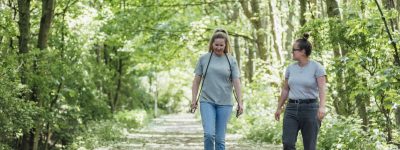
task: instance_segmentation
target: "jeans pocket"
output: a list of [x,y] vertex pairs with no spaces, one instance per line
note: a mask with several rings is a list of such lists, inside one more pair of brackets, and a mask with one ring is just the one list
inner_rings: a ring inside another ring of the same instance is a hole
[[309,110],[318,111],[319,107],[319,104],[317,103],[312,103],[307,105],[310,105],[307,107]]

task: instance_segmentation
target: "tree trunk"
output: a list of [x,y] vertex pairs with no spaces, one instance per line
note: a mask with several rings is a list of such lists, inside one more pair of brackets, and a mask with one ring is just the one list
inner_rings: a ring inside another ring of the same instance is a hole
[[[340,13],[337,1],[335,0],[326,0],[327,12],[329,18],[336,18],[340,19]],[[340,57],[341,53],[339,47],[339,45],[338,44],[334,44],[334,54],[335,58],[336,58]]]
[[338,4],[336,0],[326,0],[327,11],[328,17],[340,17],[340,13]]
[[45,145],[44,150],[48,150],[50,142],[49,144],[49,140],[50,140],[52,133],[51,135],[50,124],[51,123],[47,122],[46,127],[46,133],[47,131],[45,138],[45,144],[44,142]]
[[245,73],[245,74],[250,84],[251,83],[252,83],[253,80],[252,80],[254,69],[253,64],[254,54],[253,50],[253,46],[249,46],[249,43],[248,45],[246,41],[247,56],[247,60],[246,69],[247,71]]
[[356,96],[356,101],[358,109],[359,116],[360,116],[363,122],[363,127],[362,127],[364,131],[368,131],[369,121],[369,120],[366,108],[366,102],[364,102],[369,100],[369,97],[366,95],[358,95],[360,96]]
[[[42,15],[41,17],[38,41],[38,45],[37,45],[40,50],[43,50],[47,48],[48,39],[49,35],[49,31],[51,27],[52,19],[53,21],[55,3],[54,0],[42,0]],[[37,150],[38,148],[39,140],[42,128],[42,122],[39,118],[36,123],[34,137],[33,150]],[[39,107],[42,107],[44,103],[42,98],[39,98],[39,90],[38,85],[34,84],[33,87],[32,91],[33,95],[33,100],[37,102]],[[35,74],[40,75],[40,74],[37,70],[37,61],[35,61],[34,64],[34,70]]]
[[395,5],[393,0],[383,0],[382,2],[384,3],[384,7],[389,10],[390,9],[395,8]]
[[382,113],[386,121],[382,122],[385,126],[385,131],[387,134],[387,138],[386,136],[387,143],[392,143],[393,136],[392,133],[392,121],[390,117],[390,110],[385,108],[384,99],[385,101],[386,95],[384,92],[379,94],[374,98],[377,107],[378,107],[380,113]]
[[399,26],[400,14],[400,0],[396,0],[395,8],[396,8],[398,14],[397,17],[397,23],[396,21],[397,28]]
[[240,71],[241,61],[240,63],[241,57],[239,43],[239,38],[240,37],[236,36],[234,38],[234,44],[235,58],[236,58],[239,69]]
[[[392,32],[396,32],[394,31],[399,29],[398,26],[398,19],[396,18],[394,19],[389,19],[392,31]],[[390,10],[394,9],[395,10],[396,8],[394,0],[388,0],[386,1],[387,5],[386,9]]]
[[65,34],[66,34],[65,30],[66,22],[65,17],[66,13],[66,9],[63,10],[65,10],[62,15],[62,20],[61,35],[61,41],[60,56],[61,60],[64,60],[65,46]]
[[[398,127],[399,130],[400,126],[400,107],[397,107],[395,111],[396,123]],[[400,4],[400,0],[396,0],[396,2],[395,7],[398,13],[400,13]],[[396,28],[398,31],[399,27],[400,14],[397,16],[397,19],[395,23],[397,28]],[[400,65],[399,63],[398,65]]]
[[104,52],[103,50],[104,55],[103,53],[104,64],[107,65],[108,65],[109,60],[108,47],[105,43],[103,48]]
[[326,14],[326,12],[324,6],[324,0],[320,0],[320,11],[322,16],[321,17],[321,18],[325,18]]
[[263,61],[267,61],[267,54],[265,40],[266,42],[266,35],[263,27],[262,26],[261,17],[260,13],[259,2],[256,0],[251,0],[251,9],[252,11],[249,10],[248,1],[242,0],[240,0],[241,5],[243,9],[245,16],[249,19],[256,30],[256,34],[257,36],[256,41],[258,52],[258,57],[262,59]]
[[[239,40],[239,36],[236,34],[235,33],[234,40],[234,44],[235,58],[236,58],[239,69],[240,69],[241,60],[240,47]],[[240,10],[239,5],[234,5],[233,12],[231,19],[234,22],[236,22],[239,16],[239,11],[240,13],[239,8]]]
[[397,129],[399,129],[400,127],[400,107],[397,107],[395,111],[396,122],[398,127]]
[[300,0],[300,25],[303,26],[306,22],[305,16],[306,8],[306,1],[308,0]]
[[365,5],[366,5],[364,0],[361,0],[360,4],[361,10],[363,13],[364,15],[365,9]]
[[[25,54],[29,52],[28,45],[30,38],[30,0],[18,0],[18,15],[19,13],[18,27],[20,35],[19,36],[19,44],[18,42],[19,53],[17,53],[21,56],[20,61],[21,65],[20,72],[21,84],[26,86],[27,82],[26,71],[25,63],[26,59],[22,56]],[[31,136],[30,132],[27,132],[23,134],[22,138],[22,142],[20,147],[22,150],[26,150],[31,149],[31,139],[30,135]],[[29,99],[27,95],[24,95],[23,98],[27,100]]]
[[391,142],[393,138],[392,129],[392,121],[390,117],[390,110],[386,109],[383,104],[384,96],[385,95],[382,95],[381,100],[381,112],[382,112],[384,116],[386,121],[385,122],[385,126],[386,124],[385,128],[387,129],[385,129],[387,133],[387,137],[386,139],[389,144]]
[[38,149],[38,145],[39,139],[42,131],[42,127],[41,123],[42,123],[39,119],[41,118],[36,118],[38,119],[35,126],[35,131],[33,137],[34,137],[33,142],[34,140],[33,145],[33,146],[32,150],[36,150]]
[[294,9],[296,5],[295,4],[295,0],[289,0],[288,3],[289,12],[288,19],[287,18],[286,23],[288,26],[286,33],[286,44],[285,42],[287,54],[286,58],[289,60],[290,60],[291,56],[291,48],[293,40],[293,38],[294,26],[292,22],[294,14]]
[[[336,71],[336,77],[337,79],[336,88],[338,91],[338,97],[334,98],[334,105],[336,112],[340,115],[345,115],[345,116],[349,115],[349,103],[348,105],[349,100],[347,95],[345,94],[347,90],[346,91],[345,76],[345,72],[346,70],[342,71]],[[335,21],[340,22],[340,13],[338,4],[336,0],[326,0],[327,13],[329,18],[334,18],[338,19]],[[342,51],[341,51],[338,43],[333,43],[333,49],[334,57],[337,58],[344,56]]]
[[100,61],[101,57],[100,59],[101,56],[99,55],[101,55],[100,52],[101,49],[99,45],[97,44],[95,44],[94,48],[96,56],[96,61],[99,65]]
[[53,21],[54,11],[55,1],[53,0],[42,0],[42,14],[40,24],[39,34],[38,41],[38,48],[42,50],[46,48],[49,35],[49,31],[51,27],[52,19]]
[[20,32],[19,41],[19,53],[21,54],[28,53],[28,47],[30,32],[30,0],[18,0],[19,18],[18,24],[19,26],[19,34]]
[[113,113],[115,109],[114,105],[113,101],[114,102],[112,99],[112,93],[110,91],[106,91],[107,97],[108,101],[109,99],[109,104],[111,108],[112,113]]
[[283,61],[282,54],[281,50],[278,45],[278,40],[277,33],[275,32],[279,31],[275,29],[275,21],[276,23],[274,15],[275,14],[273,10],[274,7],[272,7],[272,0],[270,0],[269,4],[268,2],[269,11],[270,9],[269,14],[271,27],[273,39],[272,40],[272,44],[276,54],[276,56],[279,62],[279,64],[283,64],[284,63]]
[[122,79],[122,74],[123,62],[121,56],[119,56],[119,58],[117,70],[117,75],[118,73],[117,78],[118,78],[117,81],[117,85],[116,89],[115,94],[113,105],[114,105],[113,108],[115,108],[111,111],[114,113],[116,111],[119,95],[121,87]]

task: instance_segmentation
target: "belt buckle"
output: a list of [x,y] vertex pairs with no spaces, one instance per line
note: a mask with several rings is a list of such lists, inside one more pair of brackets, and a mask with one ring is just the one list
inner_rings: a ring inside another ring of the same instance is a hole
[[300,104],[300,101],[295,99],[294,100],[295,105],[296,104]]

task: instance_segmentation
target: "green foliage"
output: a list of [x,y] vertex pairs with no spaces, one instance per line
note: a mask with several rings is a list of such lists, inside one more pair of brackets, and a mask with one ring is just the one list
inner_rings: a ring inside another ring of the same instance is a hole
[[[387,42],[386,32],[384,32],[381,19],[375,12],[369,18],[361,18],[345,14],[346,19],[329,18],[313,19],[298,31],[299,35],[305,32],[311,33],[311,41],[314,47],[312,59],[321,60],[324,65],[327,69],[328,77],[328,87],[329,89],[327,103],[328,107],[332,107],[335,113],[327,116],[323,123],[319,137],[319,149],[385,149],[394,148],[393,145],[387,144],[388,132],[389,128],[392,132],[393,140],[398,143],[398,125],[393,124],[394,109],[398,106],[399,92],[399,71],[398,66],[393,65],[393,56],[392,47]],[[242,116],[245,121],[238,121],[234,120],[231,130],[237,129],[241,132],[247,134],[247,138],[257,141],[276,143],[281,143],[281,128],[281,122],[273,121],[273,114],[277,104],[269,100],[277,101],[271,95],[278,95],[279,91],[269,90],[269,86],[279,85],[279,82],[272,79],[279,79],[280,75],[273,74],[266,80],[263,76],[270,68],[264,67],[257,70],[255,77],[256,82],[246,86],[248,89],[245,93],[244,97],[250,99],[246,107],[246,115]],[[368,125],[364,126],[362,121],[363,117],[368,119]],[[301,142],[298,142],[297,147],[301,147]],[[365,108],[365,112],[363,112],[362,108]],[[365,117],[361,114],[365,113]]]
[[[318,149],[379,149],[389,149],[390,145],[387,145],[385,141],[385,135],[380,129],[372,128],[370,130],[371,134],[362,130],[362,120],[351,117],[346,118],[338,116],[334,116],[328,115],[322,124],[320,132],[318,136]],[[394,148],[393,145],[391,147]]]
[[12,148],[10,146],[2,144],[1,142],[0,144],[0,149],[3,150],[12,150]]
[[[369,13],[369,17],[356,17],[350,10],[348,15],[345,10],[344,18],[340,20],[336,18],[324,19],[326,18],[312,20],[301,29],[298,33],[311,32],[311,36],[319,57],[327,57],[324,60],[327,67],[329,86],[331,103],[337,114],[353,118],[353,120],[340,120],[334,128],[338,127],[337,131],[342,131],[346,129],[350,129],[345,136],[356,136],[353,138],[341,138],[342,141],[333,141],[327,140],[325,145],[331,145],[328,143],[339,143],[344,149],[353,148],[366,148],[381,149],[372,141],[376,140],[372,133],[363,133],[362,127],[369,130],[373,130],[381,132],[385,132],[386,140],[391,136],[396,144],[400,141],[395,140],[400,136],[395,129],[399,127],[393,123],[394,110],[398,103],[399,93],[398,89],[400,85],[398,81],[399,75],[398,71],[399,66],[394,65],[394,55],[393,48],[390,42],[381,19],[378,12]],[[363,144],[351,147],[353,141],[368,141],[374,145]],[[376,9],[376,5],[369,5],[373,11]],[[383,146],[385,142],[382,138],[378,140]],[[394,34],[394,40],[397,41],[398,35]],[[366,119],[361,122],[355,118]],[[349,128],[349,124],[355,125]],[[335,147],[324,147],[330,149]],[[343,122],[348,123],[342,125]],[[339,51],[341,52],[338,56]]]
[[81,133],[77,134],[76,136],[71,139],[73,139],[72,143],[67,147],[70,149],[91,149],[112,144],[116,142],[120,142],[123,139],[126,132],[125,127],[123,124],[114,120],[105,120],[101,121],[94,121],[87,124],[85,128],[82,129]]
[[129,130],[140,128],[147,124],[152,117],[151,113],[147,112],[148,111],[141,109],[143,110],[133,110],[127,111],[129,110],[120,111],[113,115],[113,119],[104,120],[96,121],[91,121],[81,128],[79,133],[72,137],[73,141],[71,143],[68,147],[70,149],[80,149],[78,148],[92,149],[117,143],[118,142],[124,141],[125,137]]
[[[43,111],[43,109],[38,108],[34,102],[30,102],[23,99],[24,96],[29,95],[30,91],[26,85],[20,83],[18,78],[16,78],[19,72],[13,67],[18,63],[12,58],[15,58],[15,55],[6,56],[4,55],[0,55],[0,63],[2,67],[0,67],[0,75],[1,73],[0,82],[0,134],[2,135],[0,138],[0,144],[7,144],[12,143],[12,139],[17,138],[22,136],[22,133],[27,132],[34,126],[34,118],[40,117]],[[0,149],[2,147],[7,148],[7,145],[0,145]]]
[[[185,5],[193,1],[150,0],[132,1],[99,1],[95,3],[87,0],[78,1],[60,0],[56,3],[54,20],[51,25],[47,49],[39,50],[37,46],[41,15],[41,1],[31,1],[31,30],[27,54],[18,54],[18,5],[16,1],[0,2],[0,135],[0,149],[12,149],[19,140],[37,125],[41,125],[43,138],[51,134],[49,141],[56,142],[57,146],[69,145],[72,150],[82,147],[90,149],[103,145],[110,141],[120,141],[126,128],[140,128],[153,114],[156,99],[160,113],[168,113],[185,111],[191,98],[190,87],[193,76],[192,71],[199,55],[207,51],[208,41],[214,28],[222,27],[228,30],[230,34],[238,36],[241,55],[241,69],[243,74],[247,74],[248,53],[250,49],[257,51],[254,34],[263,32],[269,34],[269,24],[257,31],[240,11],[236,12],[231,7],[240,8],[239,2],[209,3],[197,6]],[[388,146],[385,142],[389,128],[393,130],[393,141],[399,143],[400,139],[398,124],[393,121],[394,113],[400,104],[400,67],[393,65],[393,50],[373,1],[365,1],[367,8],[362,11],[353,7],[341,7],[342,18],[317,18],[309,21],[297,33],[311,32],[311,39],[314,46],[313,59],[323,62],[327,69],[329,85],[328,106],[333,107],[338,116],[333,114],[324,123],[321,131],[319,148],[324,149],[380,149]],[[268,62],[261,61],[255,56],[254,83],[249,83],[243,78],[244,88],[245,114],[239,119],[232,119],[229,125],[229,132],[242,133],[251,140],[281,144],[281,123],[273,120],[284,67],[275,61],[275,54],[269,54]],[[398,14],[395,10],[383,11],[387,19],[396,18]],[[252,19],[266,19],[266,10]],[[283,30],[276,33],[283,40],[286,35]],[[284,14],[278,17],[281,23],[287,21]],[[393,35],[396,43],[400,37],[396,30]],[[349,1],[350,6],[358,5],[362,2]],[[261,2],[260,9],[264,9],[267,2]],[[272,44],[271,40],[279,40],[268,37],[267,44]],[[361,121],[364,117],[368,119],[368,125]],[[269,49],[268,54],[273,52],[273,46],[269,45]],[[39,144],[42,148],[46,144],[42,139]],[[367,115],[362,115],[363,104]],[[310,11],[316,16],[322,12]],[[32,94],[36,94],[38,99],[32,99]],[[292,6],[291,10],[297,10],[297,6]],[[285,61],[285,67],[291,62]],[[235,13],[239,13],[234,21]],[[368,127],[365,132],[362,127]]]
[[141,127],[148,122],[151,117],[145,110],[136,110],[128,111],[124,110],[126,111],[121,111],[117,112],[114,116],[114,119],[118,122],[124,125],[125,127],[133,129]]
[[266,142],[269,143],[278,144],[282,143],[282,122],[278,122],[272,119],[274,117],[272,116],[266,116],[266,117],[255,119],[254,123],[250,129],[246,137],[251,140],[256,141]]
[[273,86],[277,85],[279,81],[279,77],[273,75],[269,76],[266,76],[264,71],[269,69],[265,67],[257,71],[255,75],[255,82],[248,84],[244,90],[244,94],[243,98],[245,106],[245,113],[238,119],[233,115],[230,124],[228,124],[228,128],[230,132],[243,134],[249,139],[258,142],[264,142],[276,144],[280,144],[282,135],[282,122],[274,121],[274,114],[276,109],[277,103],[276,91]]

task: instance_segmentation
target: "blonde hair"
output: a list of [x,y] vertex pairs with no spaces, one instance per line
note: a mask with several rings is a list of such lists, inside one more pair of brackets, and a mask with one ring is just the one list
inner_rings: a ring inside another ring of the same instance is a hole
[[214,32],[214,33],[210,40],[209,45],[209,52],[212,52],[213,50],[213,42],[217,39],[224,39],[225,41],[225,46],[224,53],[231,53],[231,48],[229,40],[228,32],[226,30],[222,29],[216,29]]

